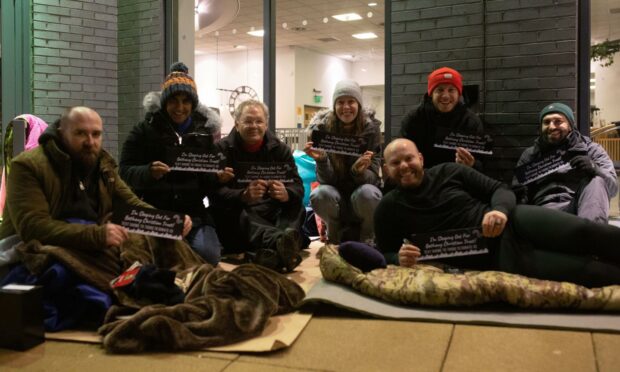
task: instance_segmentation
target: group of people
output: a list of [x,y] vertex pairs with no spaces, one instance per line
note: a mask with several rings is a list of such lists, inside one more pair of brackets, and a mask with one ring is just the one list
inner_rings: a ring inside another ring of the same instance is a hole
[[[326,224],[328,242],[335,244],[351,239],[366,243],[369,249],[378,249],[390,263],[413,267],[422,250],[407,240],[412,234],[479,226],[490,244],[488,254],[444,259],[451,265],[464,268],[505,270],[544,279],[566,280],[593,286],[620,283],[620,252],[611,246],[620,229],[606,224],[610,198],[618,192],[614,165],[601,147],[579,133],[571,108],[560,103],[551,104],[540,112],[540,135],[533,146],[525,151],[518,163],[523,166],[560,150],[569,165],[525,185],[515,183],[520,203],[510,187],[483,174],[483,159],[465,147],[447,149],[435,146],[449,133],[485,134],[481,120],[464,104],[462,76],[456,70],[445,67],[431,72],[423,102],[403,118],[400,136],[382,149],[381,129],[373,111],[364,107],[361,86],[349,79],[336,83],[331,108],[317,113],[307,130],[362,137],[367,149],[359,155],[341,154],[323,150],[310,140],[303,149],[315,161],[318,186],[310,194],[310,206]],[[269,109],[258,100],[245,100],[234,110],[234,129],[220,140],[221,122],[217,113],[199,103],[196,85],[183,63],[175,63],[159,91],[145,96],[146,117],[130,132],[121,150],[118,178],[114,159],[101,147],[103,124],[97,112],[85,107],[72,107],[40,137],[40,147],[14,158],[9,180],[5,217],[0,228],[0,239],[16,234],[24,241],[37,240],[44,244],[98,250],[127,243],[130,232],[106,219],[116,203],[167,210],[185,214],[183,234],[189,246],[206,262],[217,266],[223,252],[243,252],[249,261],[282,272],[292,271],[301,261],[300,251],[306,244],[300,232],[305,219],[304,191],[290,148],[268,130]],[[221,155],[222,163],[218,172],[194,172],[170,169],[170,151],[197,148]],[[291,171],[286,180],[265,179],[241,180],[237,175],[244,166],[255,164],[286,164]]]

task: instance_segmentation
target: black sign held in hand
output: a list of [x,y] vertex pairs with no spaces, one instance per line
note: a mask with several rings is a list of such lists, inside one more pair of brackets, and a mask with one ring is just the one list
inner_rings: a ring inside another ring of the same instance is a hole
[[296,166],[290,163],[283,162],[265,163],[251,163],[247,162],[245,163],[239,163],[235,168],[236,179],[238,183],[249,183],[256,180],[275,181],[279,181],[283,183],[293,183],[295,179]]
[[134,206],[123,206],[115,209],[112,218],[112,222],[125,227],[128,231],[140,234],[172,239],[181,240],[184,224],[184,214],[156,209],[151,209]]
[[168,147],[166,150],[166,162],[170,167],[171,170],[197,172],[216,172],[224,168],[224,162],[226,158],[222,152],[211,153],[203,148],[173,147]]
[[312,148],[321,150],[328,152],[347,155],[358,156],[363,154],[367,151],[368,147],[367,139],[365,137],[348,135],[336,134],[316,130],[312,132],[311,139],[313,143]]
[[434,148],[455,149],[459,147],[466,149],[471,153],[476,153],[490,155],[492,154],[492,150],[493,142],[491,136],[487,134],[481,135],[474,133],[450,132],[450,133],[435,143]]
[[411,243],[421,249],[421,255],[418,259],[418,261],[439,259],[444,258],[473,255],[484,254],[489,252],[480,227],[456,229],[439,232],[420,234],[415,234],[411,236]]
[[518,182],[523,185],[529,184],[557,171],[571,169],[570,163],[565,161],[565,157],[566,151],[562,150],[557,150],[554,152],[546,155],[532,161],[532,162],[521,165],[515,168],[514,174]]

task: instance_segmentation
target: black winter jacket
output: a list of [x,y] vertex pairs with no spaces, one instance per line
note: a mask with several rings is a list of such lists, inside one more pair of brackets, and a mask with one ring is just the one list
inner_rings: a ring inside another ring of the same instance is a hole
[[[216,113],[201,105],[192,113],[192,123],[182,138],[182,144],[174,128],[173,123],[164,110],[156,106],[151,106],[144,119],[134,127],[128,136],[123,146],[120,162],[120,175],[140,198],[157,208],[188,214],[195,220],[194,224],[200,223],[213,224],[212,220],[203,203],[203,199],[215,188],[216,179],[214,175],[195,172],[173,171],[165,175],[160,180],[155,180],[150,173],[150,166],[152,162],[157,161],[166,162],[166,148],[182,146],[205,147],[213,146],[211,135],[221,126],[220,120]],[[149,98],[148,95],[145,99],[145,107]],[[159,102],[154,97],[150,102]]]

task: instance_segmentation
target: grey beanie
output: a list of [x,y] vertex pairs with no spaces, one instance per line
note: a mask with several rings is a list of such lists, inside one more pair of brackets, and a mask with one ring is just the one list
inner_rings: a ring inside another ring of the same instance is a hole
[[356,99],[361,109],[363,105],[362,94],[361,89],[357,82],[348,79],[346,80],[342,80],[338,82],[335,86],[333,96],[333,106],[335,106],[335,103],[338,98],[344,96],[350,96]]
[[575,119],[571,108],[565,104],[556,102],[548,105],[542,109],[539,115],[539,122],[542,123],[543,118],[547,115],[553,113],[558,113],[564,115],[567,119],[572,128],[575,129],[576,127]]

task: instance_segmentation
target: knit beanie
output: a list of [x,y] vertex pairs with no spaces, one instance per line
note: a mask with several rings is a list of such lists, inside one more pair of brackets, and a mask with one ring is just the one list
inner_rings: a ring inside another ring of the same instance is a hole
[[544,108],[542,110],[539,115],[539,122],[542,123],[544,117],[551,113],[557,113],[561,114],[565,116],[569,122],[571,126],[571,128],[575,128],[575,120],[572,109],[568,106],[562,103],[557,102],[548,105]]
[[431,72],[428,77],[428,87],[427,92],[430,97],[434,89],[440,84],[451,84],[456,87],[460,95],[462,95],[462,77],[459,72],[451,68],[447,67],[442,67]]
[[188,73],[188,68],[183,62],[176,62],[171,65],[169,74],[166,78],[162,85],[161,100],[161,107],[165,108],[167,99],[178,93],[185,93],[192,99],[192,108],[195,109],[198,105],[198,98],[196,85],[192,77]]
[[357,82],[350,80],[340,80],[335,86],[333,96],[333,106],[335,106],[336,100],[343,96],[350,96],[356,99],[360,107],[360,110],[363,104],[362,95],[361,89]]

